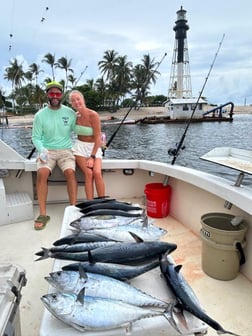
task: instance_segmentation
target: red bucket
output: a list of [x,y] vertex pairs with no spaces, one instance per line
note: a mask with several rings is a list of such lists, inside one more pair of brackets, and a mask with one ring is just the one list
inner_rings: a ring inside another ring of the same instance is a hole
[[161,183],[150,183],[145,186],[146,203],[147,215],[154,218],[163,218],[167,216],[168,216],[170,208],[171,186],[167,185],[166,186]]

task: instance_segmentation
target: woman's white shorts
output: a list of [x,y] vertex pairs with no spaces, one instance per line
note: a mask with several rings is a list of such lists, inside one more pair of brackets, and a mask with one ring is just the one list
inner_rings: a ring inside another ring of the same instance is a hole
[[[90,157],[91,154],[94,146],[94,143],[79,141],[81,140],[76,140],[76,141],[73,146],[72,151],[73,149],[73,154],[77,156],[81,156],[86,158]],[[102,158],[102,152],[101,148],[99,148],[96,153],[96,158]]]

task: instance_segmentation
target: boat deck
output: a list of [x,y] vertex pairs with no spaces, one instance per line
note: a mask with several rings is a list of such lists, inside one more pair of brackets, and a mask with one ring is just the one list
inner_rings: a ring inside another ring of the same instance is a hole
[[[208,315],[219,322],[225,329],[236,333],[242,336],[250,336],[252,328],[252,284],[242,274],[238,274],[236,279],[229,281],[222,281],[211,278],[204,273],[201,268],[201,241],[199,237],[171,217],[169,216],[162,219],[155,219],[155,224],[168,230],[168,234],[161,239],[176,243],[179,247],[171,254],[175,262],[183,265],[182,272],[184,277],[191,286]],[[19,308],[20,308],[21,330],[23,336],[34,336],[39,335],[40,326],[44,310],[40,297],[48,291],[48,285],[44,278],[52,270],[54,261],[53,259],[48,259],[41,261],[35,262],[36,257],[35,253],[43,247],[50,247],[55,240],[59,238],[66,204],[50,204],[48,207],[48,213],[52,218],[45,230],[36,232],[33,228],[33,221],[26,221],[19,223],[0,226],[1,257],[0,262],[20,265],[26,272],[27,284],[21,290],[22,298]],[[207,335],[213,336],[218,333],[209,327]],[[36,215],[38,210],[36,206],[34,210]]]

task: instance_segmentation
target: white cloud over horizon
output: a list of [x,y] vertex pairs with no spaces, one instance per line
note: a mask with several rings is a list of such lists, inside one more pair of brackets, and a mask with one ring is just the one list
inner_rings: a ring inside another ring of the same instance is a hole
[[[57,59],[63,56],[72,59],[72,67],[77,78],[87,65],[88,67],[81,81],[92,79],[96,80],[100,75],[97,63],[102,60],[105,50],[115,49],[119,55],[128,55],[128,61],[132,61],[134,65],[141,63],[144,54],[148,54],[158,62],[167,54],[159,68],[160,75],[157,79],[156,85],[151,87],[151,94],[162,94],[167,95],[168,90],[175,35],[173,29],[177,16],[176,12],[182,6],[187,12],[187,19],[190,28],[187,35],[193,94],[197,96],[203,85],[222,37],[225,33],[224,40],[219,52],[203,93],[210,103],[220,104],[230,101],[240,105],[246,100],[247,104],[252,104],[252,52],[251,48],[252,40],[251,2],[247,0],[238,1],[196,0],[172,1],[162,0],[150,1],[130,0],[126,2],[121,0],[95,0],[88,2],[77,0],[70,2],[66,0],[56,0],[52,3],[48,0],[11,0],[2,4],[1,13],[1,31],[0,86],[4,91],[10,88],[11,83],[4,80],[4,70],[9,64],[10,59],[17,58],[24,62],[24,68],[35,62],[50,75],[50,70],[47,64],[41,62],[44,55],[49,52],[55,54]],[[60,79],[65,77],[62,72]]]

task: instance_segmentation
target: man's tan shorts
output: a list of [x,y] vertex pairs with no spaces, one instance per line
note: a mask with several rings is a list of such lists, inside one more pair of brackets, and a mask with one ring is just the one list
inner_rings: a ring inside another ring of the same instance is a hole
[[41,168],[46,167],[52,172],[56,165],[58,165],[60,169],[64,172],[67,169],[71,169],[75,171],[76,164],[75,163],[75,157],[71,149],[66,149],[62,150],[61,149],[57,150],[48,150],[48,161],[44,163],[42,163],[38,158],[37,165],[37,169]]

